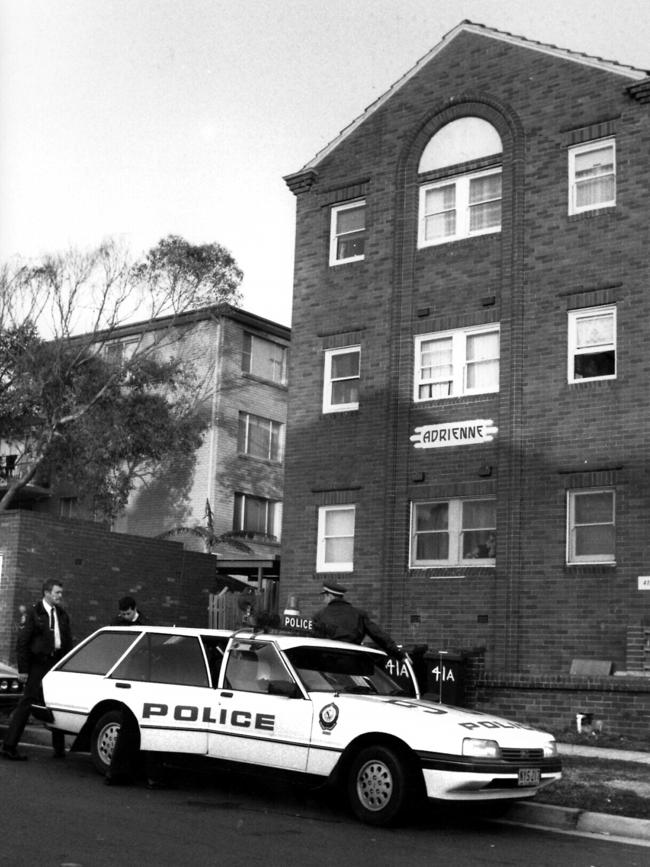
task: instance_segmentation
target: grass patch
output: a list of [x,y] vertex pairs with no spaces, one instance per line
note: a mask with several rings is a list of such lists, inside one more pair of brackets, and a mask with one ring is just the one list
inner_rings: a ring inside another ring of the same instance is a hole
[[588,811],[637,818],[650,819],[650,765],[578,756],[562,756],[563,779],[543,789],[534,800],[538,802]]

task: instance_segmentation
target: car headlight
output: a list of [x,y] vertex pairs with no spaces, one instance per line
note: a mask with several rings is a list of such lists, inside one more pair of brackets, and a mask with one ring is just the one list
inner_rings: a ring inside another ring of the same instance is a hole
[[544,745],[544,757],[548,758],[552,757],[556,757],[558,754],[557,744],[555,740],[551,740]]
[[474,738],[463,738],[462,755],[478,758],[499,758],[501,755],[500,748],[497,742],[493,740]]
[[5,680],[1,680],[3,681],[0,681],[0,691],[4,691],[8,690],[9,686],[9,682]]

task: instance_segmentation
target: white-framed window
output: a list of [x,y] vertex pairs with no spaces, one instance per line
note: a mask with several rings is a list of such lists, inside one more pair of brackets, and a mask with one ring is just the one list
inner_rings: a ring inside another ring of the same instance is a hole
[[603,489],[574,490],[568,491],[567,516],[567,564],[590,563],[615,563],[615,490],[610,488]]
[[496,498],[454,499],[412,503],[410,563],[412,567],[463,565],[494,565],[496,557]]
[[598,379],[616,379],[616,307],[612,305],[568,311],[568,379],[569,383]]
[[333,206],[331,210],[330,239],[330,254],[329,261],[330,265],[335,265],[363,260],[365,256],[365,247],[367,235],[366,222],[366,202],[363,198],[355,201]]
[[356,506],[352,505],[320,506],[318,513],[317,572],[345,572],[353,570],[353,562]]
[[498,324],[483,327],[420,335],[415,337],[414,401],[418,402],[457,396],[496,392],[499,388],[500,331]]
[[360,356],[360,346],[350,346],[346,347],[326,350],[324,357],[323,413],[357,410],[359,406]]
[[424,184],[420,189],[418,243],[420,248],[489,233],[501,231],[502,176],[501,167],[498,167]]
[[118,366],[130,360],[141,347],[143,340],[142,336],[135,336],[137,337],[113,340],[105,344],[104,349],[105,359],[111,364]]
[[239,412],[238,449],[240,453],[271,461],[278,462],[282,461],[283,443],[283,433],[284,425],[278,422],[246,412]]
[[568,155],[569,185],[569,214],[575,214],[604,207],[614,206],[616,202],[616,165],[615,138],[609,138],[590,142],[569,148]]
[[287,383],[287,347],[277,343],[246,332],[243,337],[242,371],[282,385]]
[[233,529],[236,532],[261,534],[279,539],[280,533],[282,506],[281,502],[272,500],[243,493],[235,493]]

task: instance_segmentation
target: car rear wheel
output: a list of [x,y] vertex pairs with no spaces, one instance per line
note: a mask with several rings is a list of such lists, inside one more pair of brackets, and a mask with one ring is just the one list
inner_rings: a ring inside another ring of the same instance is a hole
[[91,754],[94,767],[99,773],[104,774],[109,770],[114,750],[116,745],[119,732],[122,725],[123,716],[121,710],[111,710],[102,715],[98,720],[93,730],[91,741]]
[[356,817],[365,823],[378,826],[389,825],[397,821],[412,804],[414,797],[419,790],[416,773],[407,757],[401,755],[393,748],[381,745],[375,745],[361,750],[350,765],[347,783],[348,798],[352,810]]

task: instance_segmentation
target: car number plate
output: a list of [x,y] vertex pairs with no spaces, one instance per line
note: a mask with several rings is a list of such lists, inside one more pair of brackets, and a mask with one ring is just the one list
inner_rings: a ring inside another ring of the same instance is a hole
[[540,782],[540,769],[536,768],[527,768],[518,770],[518,786],[539,786]]

